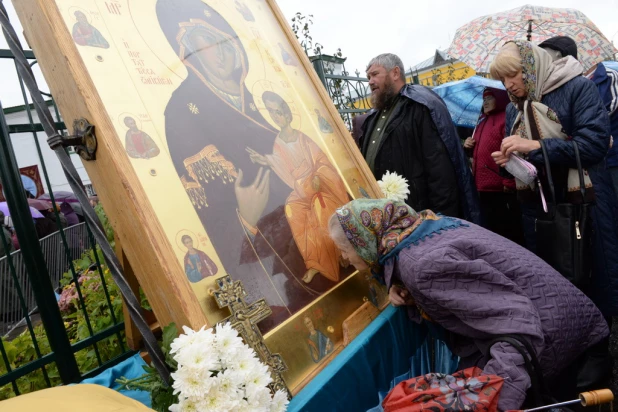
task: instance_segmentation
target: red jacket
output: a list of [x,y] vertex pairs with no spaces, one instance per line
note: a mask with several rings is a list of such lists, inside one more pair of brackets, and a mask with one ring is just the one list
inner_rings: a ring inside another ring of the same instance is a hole
[[483,117],[479,123],[476,129],[473,137],[476,142],[473,153],[473,171],[476,187],[479,192],[503,192],[505,187],[515,190],[515,184],[514,179],[503,178],[500,174],[499,168],[491,156],[492,152],[499,151],[501,143],[504,137],[505,127],[505,110],[497,112],[493,112],[488,116]]

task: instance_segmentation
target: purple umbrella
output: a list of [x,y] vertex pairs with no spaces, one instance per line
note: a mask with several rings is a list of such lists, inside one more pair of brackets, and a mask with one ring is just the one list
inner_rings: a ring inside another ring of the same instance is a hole
[[[0,202],[0,211],[2,211],[3,212],[5,216],[11,216],[8,206],[7,202]],[[38,211],[34,208],[30,206],[30,212],[33,218],[44,218],[44,216]]]
[[[74,193],[66,191],[56,191],[58,192],[53,192],[54,200],[58,203],[67,202],[72,203],[79,203],[79,202]],[[51,199],[50,195],[46,193],[47,194],[40,195],[38,199],[45,200],[51,200]]]

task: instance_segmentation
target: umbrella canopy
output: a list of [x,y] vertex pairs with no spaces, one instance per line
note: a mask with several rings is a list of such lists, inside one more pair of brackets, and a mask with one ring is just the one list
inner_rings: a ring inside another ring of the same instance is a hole
[[483,90],[487,87],[502,90],[506,90],[500,81],[492,80],[478,76],[474,76],[463,80],[447,83],[433,88],[433,91],[437,93],[445,102],[454,123],[458,126],[473,128],[477,125],[483,102]]
[[487,73],[490,65],[497,53],[506,41],[527,39],[537,43],[558,35],[571,37],[578,45],[578,57],[585,70],[606,59],[613,57],[617,50],[612,44],[588,18],[580,11],[573,9],[550,8],[527,5],[521,7],[492,15],[480,17],[461,27],[457,31],[448,52],[451,57],[461,60],[478,72]]
[[[79,202],[74,193],[66,191],[56,191],[58,192],[53,192],[54,199],[57,203],[68,202],[70,203]],[[51,199],[50,195],[46,193],[46,194],[41,195],[38,199],[45,200],[49,200]]]
[[618,62],[614,61],[604,61],[603,64],[606,68],[612,69],[616,71],[618,71]]
[[20,175],[23,187],[27,191],[34,197],[36,197],[37,193],[37,189],[36,184],[33,179],[27,176],[21,175]]
[[[6,216],[11,216],[8,206],[7,202],[0,202],[0,211],[2,211],[5,215]],[[32,207],[30,207],[30,212],[33,218],[44,218],[44,217],[39,211]]]
[[44,200],[36,199],[27,199],[29,205],[39,211],[44,210],[52,209],[52,203]]

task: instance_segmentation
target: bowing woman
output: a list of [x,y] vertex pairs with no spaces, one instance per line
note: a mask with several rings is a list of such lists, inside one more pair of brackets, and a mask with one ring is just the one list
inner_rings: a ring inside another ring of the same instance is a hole
[[[608,327],[600,312],[586,296],[550,266],[528,250],[494,233],[459,219],[438,216],[428,210],[417,213],[404,203],[387,200],[357,199],[338,209],[329,222],[330,234],[345,258],[358,269],[370,269],[380,277],[389,289],[390,302],[396,306],[406,305],[413,320],[420,323],[425,319],[443,327],[447,334],[447,342],[454,353],[461,357],[459,370],[478,365],[485,373],[505,378],[498,404],[499,410],[516,410],[523,405],[531,381],[520,353],[506,343],[498,343],[489,348],[489,342],[501,335],[516,334],[532,346],[547,382],[555,383],[565,396],[575,396],[575,369],[580,356],[608,335]],[[554,397],[560,398],[562,394],[554,393]]]

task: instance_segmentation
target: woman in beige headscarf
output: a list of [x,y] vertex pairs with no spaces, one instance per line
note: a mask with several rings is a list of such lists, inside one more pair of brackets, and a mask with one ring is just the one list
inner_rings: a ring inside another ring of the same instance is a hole
[[[618,251],[618,211],[616,197],[612,191],[610,178],[604,166],[604,160],[610,144],[609,118],[594,83],[581,76],[583,68],[573,57],[569,56],[555,60],[544,50],[528,41],[508,42],[499,53],[490,68],[493,77],[502,81],[508,91],[512,104],[507,108],[506,137],[502,143],[500,151],[492,154],[497,164],[503,167],[513,153],[519,153],[540,170],[544,170],[544,160],[540,143],[541,139],[547,152],[558,203],[581,201],[580,186],[576,171],[575,152],[572,141],[577,143],[583,168],[587,171],[585,181],[585,197],[596,202],[592,212],[593,228],[592,283],[585,290],[607,319],[618,314]],[[531,187],[517,181],[518,196],[522,206],[522,216],[527,248],[536,252],[535,220],[542,201],[540,197]],[[611,373],[611,359],[606,356],[607,340],[599,345],[599,361],[590,380],[580,385],[593,384],[604,372]]]

